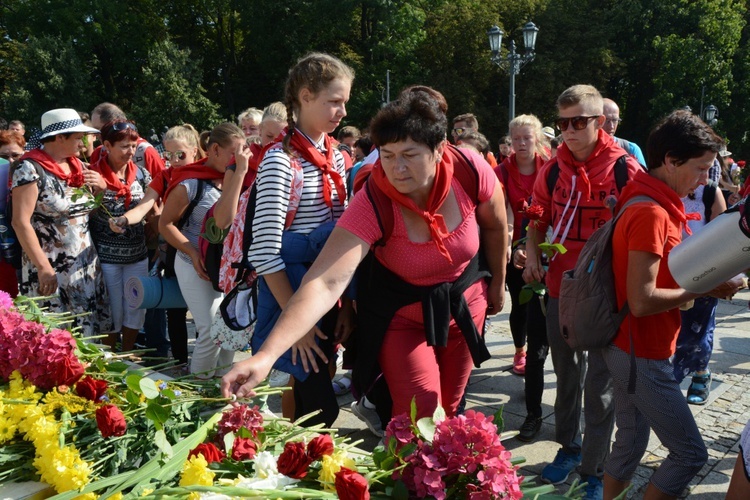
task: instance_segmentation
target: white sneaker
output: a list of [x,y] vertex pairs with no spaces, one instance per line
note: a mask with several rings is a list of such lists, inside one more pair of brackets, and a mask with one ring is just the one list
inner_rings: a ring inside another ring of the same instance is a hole
[[351,410],[353,414],[365,423],[370,431],[376,436],[382,438],[384,435],[380,419],[377,413],[374,409],[367,408],[362,401],[356,401],[351,403]]
[[270,374],[268,378],[268,382],[271,387],[283,387],[287,385],[289,381],[290,374],[276,369],[272,369]]

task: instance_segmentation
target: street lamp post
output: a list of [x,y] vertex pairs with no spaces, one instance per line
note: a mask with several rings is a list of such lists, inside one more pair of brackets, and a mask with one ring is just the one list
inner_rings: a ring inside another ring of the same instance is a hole
[[515,117],[515,76],[520,73],[521,68],[526,64],[534,59],[537,34],[539,30],[533,22],[527,22],[522,29],[523,34],[524,50],[523,54],[516,52],[516,48],[515,41],[511,40],[509,53],[503,57],[500,53],[502,38],[504,34],[502,30],[496,25],[491,28],[488,32],[491,54],[492,52],[492,62],[504,69],[508,69],[510,81],[509,90],[509,122]]
[[706,124],[712,127],[716,126],[718,115],[718,108],[712,104],[709,104],[705,109],[703,118]]

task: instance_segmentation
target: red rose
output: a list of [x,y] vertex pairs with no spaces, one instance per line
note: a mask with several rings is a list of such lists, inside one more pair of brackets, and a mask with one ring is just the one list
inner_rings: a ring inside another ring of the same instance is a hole
[[72,354],[57,362],[57,368],[56,377],[54,377],[55,385],[66,385],[71,386],[77,382],[84,374],[84,368],[76,356]]
[[368,481],[360,474],[343,466],[335,476],[335,484],[336,492],[341,500],[370,500],[370,495],[368,489]]
[[90,376],[87,376],[77,382],[76,387],[76,392],[78,396],[85,398],[91,401],[98,402],[100,399],[106,392],[108,385],[106,381],[95,379]]
[[232,454],[231,458],[238,461],[251,459],[255,458],[257,450],[257,445],[251,438],[246,438],[236,437],[232,447]]
[[220,462],[225,458],[226,454],[222,451],[212,443],[201,443],[192,450],[190,452],[188,458],[202,454],[207,463]]
[[306,452],[304,443],[300,442],[287,442],[282,453],[279,457],[277,463],[278,472],[294,479],[301,479],[305,477],[308,471],[308,468],[312,461]]
[[97,425],[103,437],[118,436],[124,435],[127,427],[124,415],[118,407],[114,405],[109,404],[100,407],[96,411],[96,417]]
[[313,462],[316,460],[320,460],[325,455],[333,455],[333,440],[329,434],[321,434],[308,443],[307,444],[307,454]]

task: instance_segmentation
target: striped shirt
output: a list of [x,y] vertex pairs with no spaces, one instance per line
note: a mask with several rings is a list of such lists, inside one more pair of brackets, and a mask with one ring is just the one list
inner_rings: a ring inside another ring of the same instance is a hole
[[[257,196],[255,214],[252,227],[253,240],[248,252],[248,259],[259,275],[268,274],[284,270],[286,267],[280,255],[282,235],[289,203],[293,175],[290,157],[282,149],[273,149],[268,151],[259,167],[257,179]],[[323,197],[322,175],[320,169],[299,156],[299,162],[303,171],[304,179],[300,202],[294,220],[287,230],[308,235],[324,222],[335,221],[343,214],[347,202],[341,203],[331,180],[333,208],[327,206]],[[334,150],[334,167],[345,178],[345,166],[343,156],[338,150]],[[316,146],[318,150],[325,152],[322,139]],[[302,133],[298,129],[294,133]]]

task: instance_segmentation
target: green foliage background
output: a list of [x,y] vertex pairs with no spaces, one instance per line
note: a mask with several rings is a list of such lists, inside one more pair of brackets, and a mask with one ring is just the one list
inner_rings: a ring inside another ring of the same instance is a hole
[[750,153],[746,118],[750,109],[750,52],[748,26],[749,11],[746,0],[290,0],[286,2],[251,0],[131,0],[125,3],[100,0],[6,0],[0,4],[0,116],[37,125],[44,110],[64,106],[89,111],[102,100],[117,103],[136,120],[142,130],[188,121],[204,129],[222,119],[232,119],[248,106],[262,107],[281,98],[286,73],[297,58],[312,50],[329,52],[347,61],[357,72],[345,123],[364,127],[385,99],[385,71],[391,70],[391,99],[405,86],[416,83],[434,86],[447,96],[451,116],[470,111],[478,115],[482,129],[494,145],[507,128],[508,74],[490,62],[486,31],[497,23],[516,43],[522,45],[519,28],[530,19],[539,27],[536,58],[516,79],[516,113],[535,113],[548,125],[555,115],[554,101],[560,92],[574,83],[591,83],[620,104],[623,120],[618,135],[644,144],[652,124],[674,108],[690,105],[696,113],[702,105],[715,104],[721,111],[716,129],[727,137],[736,158]]

